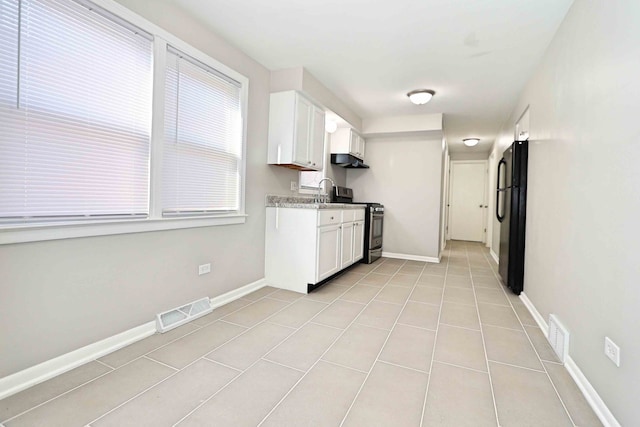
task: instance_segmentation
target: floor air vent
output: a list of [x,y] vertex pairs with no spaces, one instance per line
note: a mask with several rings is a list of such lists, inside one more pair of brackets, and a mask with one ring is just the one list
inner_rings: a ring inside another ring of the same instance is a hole
[[563,326],[555,315],[551,314],[549,318],[549,322],[548,339],[551,345],[551,346],[562,363],[564,363],[568,353],[569,337],[569,333],[565,327]]
[[213,310],[211,305],[210,298],[203,298],[188,304],[156,315],[157,331],[163,333],[197,318],[207,314]]

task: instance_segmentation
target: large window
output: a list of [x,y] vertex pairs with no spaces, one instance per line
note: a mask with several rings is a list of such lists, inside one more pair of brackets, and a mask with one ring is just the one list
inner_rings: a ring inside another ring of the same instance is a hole
[[242,149],[241,141],[242,127],[240,97],[240,83],[223,75],[176,50],[168,47],[167,60],[164,157],[163,174],[163,215],[190,214],[236,211],[239,207],[241,161]]
[[2,23],[0,73],[4,76],[0,90],[1,107],[0,114],[0,215],[5,222],[20,222],[112,216],[146,216],[148,212],[148,183],[152,88],[152,40],[71,1],[2,0]]
[[64,228],[74,224],[125,223],[132,219],[149,223],[165,222],[148,230],[207,225],[203,220],[184,220],[192,225],[176,225],[176,218],[198,215],[210,218],[243,214],[244,125],[243,120],[247,83],[245,78],[114,3],[102,0],[99,7],[85,0],[0,0],[0,243],[40,239],[5,238],[7,232],[45,226]]

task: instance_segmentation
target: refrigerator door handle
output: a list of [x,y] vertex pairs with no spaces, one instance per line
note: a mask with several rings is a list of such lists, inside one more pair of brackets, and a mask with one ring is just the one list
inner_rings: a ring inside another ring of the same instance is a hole
[[[496,193],[496,219],[501,223],[505,217],[503,209],[503,215],[500,214],[500,193],[506,191],[506,188],[500,188],[502,164],[506,167],[506,161],[503,157],[498,164],[497,176]],[[505,198],[503,194],[502,200],[504,206]]]

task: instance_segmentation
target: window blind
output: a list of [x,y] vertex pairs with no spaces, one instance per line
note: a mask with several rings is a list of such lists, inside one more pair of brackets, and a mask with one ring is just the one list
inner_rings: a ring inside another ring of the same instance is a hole
[[147,35],[97,9],[92,10],[72,0],[0,0],[0,179],[0,222],[22,222],[148,215],[149,183],[149,152],[151,121],[152,82],[152,39]]
[[164,216],[207,214],[238,211],[240,207],[241,188],[242,140],[241,84],[170,47],[167,52],[167,61],[165,103],[165,131],[162,174],[163,178],[162,206]]

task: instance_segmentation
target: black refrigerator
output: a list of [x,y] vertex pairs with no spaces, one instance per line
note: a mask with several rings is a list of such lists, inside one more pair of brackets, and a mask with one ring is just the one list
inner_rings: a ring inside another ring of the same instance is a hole
[[504,151],[503,156],[498,165],[497,178],[496,211],[497,218],[500,223],[499,274],[503,282],[507,286],[518,296],[523,289],[525,250],[525,237],[527,185],[528,141],[516,141]]

